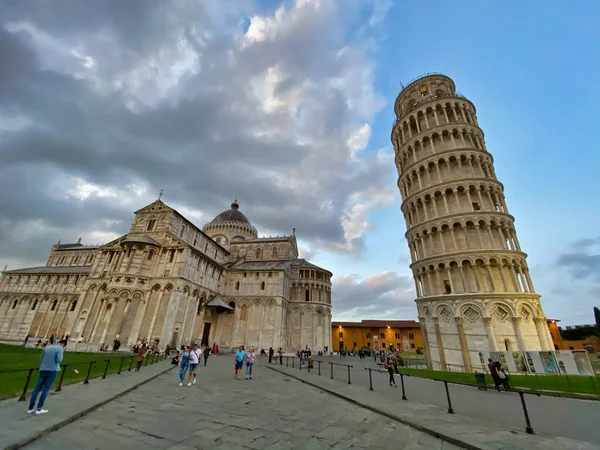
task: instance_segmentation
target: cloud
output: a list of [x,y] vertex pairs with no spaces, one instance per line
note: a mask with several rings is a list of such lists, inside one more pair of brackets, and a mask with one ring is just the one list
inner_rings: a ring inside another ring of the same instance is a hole
[[41,0],[36,9],[19,2],[8,2],[0,20],[0,166],[0,189],[11,194],[0,197],[0,253],[3,261],[44,261],[50,244],[87,235],[91,239],[108,239],[127,231],[135,210],[154,200],[159,190],[165,188],[164,200],[189,214],[199,227],[226,208],[237,194],[242,209],[257,228],[289,233],[292,228],[314,248],[355,255],[364,250],[363,236],[372,229],[366,211],[387,203],[394,177],[394,166],[388,151],[368,152],[372,119],[386,104],[374,87],[373,45],[352,38],[352,23],[360,18],[361,9],[350,2],[295,0],[266,15],[244,0],[217,3],[190,1],[145,4],[112,0],[89,3]]
[[349,274],[336,277],[332,280],[332,305],[336,320],[359,318],[367,318],[372,319],[394,317],[411,318],[416,316],[416,310],[414,305],[415,293],[413,280],[406,276],[400,276],[396,273],[385,271],[362,278],[357,275]]
[[566,268],[575,279],[590,279],[596,282],[600,282],[600,239],[586,239],[575,242],[572,246],[572,251],[559,255],[556,263],[557,267]]

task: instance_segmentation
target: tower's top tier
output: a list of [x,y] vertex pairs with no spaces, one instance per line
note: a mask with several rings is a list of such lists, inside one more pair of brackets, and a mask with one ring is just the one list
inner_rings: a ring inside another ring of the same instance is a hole
[[433,98],[437,98],[457,95],[454,81],[447,76],[439,73],[431,73],[419,77],[408,83],[401,91],[398,95],[395,103],[394,110],[397,118],[399,119],[417,106],[422,102],[431,100]]

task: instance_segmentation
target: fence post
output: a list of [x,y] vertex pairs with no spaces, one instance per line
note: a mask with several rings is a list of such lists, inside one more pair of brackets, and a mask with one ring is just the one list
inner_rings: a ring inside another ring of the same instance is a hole
[[130,364],[128,370],[129,371],[131,371],[132,367],[132,364],[134,356],[132,355],[130,358]]
[[445,386],[446,393],[448,404],[448,413],[450,414],[454,414],[454,410],[453,410],[449,393],[448,384],[448,382],[447,381],[443,381]]
[[331,362],[329,362],[331,371],[331,379],[334,379],[333,370],[333,363]]
[[25,401],[26,399],[26,395],[29,384],[31,380],[32,374],[35,369],[34,368],[30,368],[28,372],[28,374],[23,391],[22,395],[20,396],[19,401]]
[[62,368],[62,371],[61,376],[59,380],[59,383],[55,391],[56,392],[60,392],[62,389],[62,385],[65,373],[67,369],[68,365],[64,365]]
[[108,368],[110,363],[110,359],[108,359],[104,361],[106,361],[106,363],[105,370],[103,374],[102,379],[105,379],[106,377]]
[[321,362],[319,359],[318,364],[318,374],[320,377],[321,373]]
[[97,361],[91,361],[89,364],[88,373],[87,371],[86,379],[85,379],[83,384],[89,384],[89,378],[91,373],[92,365]]
[[295,358],[293,358],[292,361],[292,369],[296,368],[295,367]]
[[524,394],[522,391],[518,391],[519,394],[524,414],[526,422],[526,433],[530,434],[534,434],[534,431],[531,425],[530,420],[528,413],[528,412],[524,398]]
[[404,374],[400,373],[401,380],[402,394],[402,400],[407,400],[407,398],[405,392],[405,387],[404,380],[403,378]]
[[286,367],[289,367],[289,357],[286,356]]
[[302,365],[303,361],[301,358],[299,364],[299,369],[302,370]]
[[350,370],[352,366],[348,365],[347,367],[348,375],[348,384],[351,384],[351,379]]
[[125,359],[127,357],[123,357],[121,360],[119,368],[117,374],[121,374],[122,367]]
[[373,389],[372,380],[372,375],[371,373],[372,369],[370,368],[366,368],[367,371],[368,369],[369,375],[369,380],[370,386],[369,390],[371,391],[375,390]]

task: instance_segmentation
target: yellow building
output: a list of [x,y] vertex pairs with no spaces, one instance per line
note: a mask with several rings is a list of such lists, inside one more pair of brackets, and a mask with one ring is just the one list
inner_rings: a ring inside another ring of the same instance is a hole
[[415,352],[419,349],[423,350],[423,344],[420,326],[418,322],[407,320],[363,320],[360,322],[332,322],[332,347],[333,351],[339,351],[342,349],[349,351],[355,350],[356,351],[363,347],[367,347],[371,349],[387,349],[391,346],[402,351]]

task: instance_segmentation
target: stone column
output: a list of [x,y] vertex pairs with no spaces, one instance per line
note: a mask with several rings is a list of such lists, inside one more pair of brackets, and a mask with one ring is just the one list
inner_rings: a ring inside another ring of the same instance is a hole
[[264,325],[265,314],[267,306],[266,301],[261,301],[262,306],[261,317],[259,333],[258,346],[258,350],[262,349],[262,341]]
[[460,345],[464,368],[465,368],[465,372],[472,372],[472,369],[468,345],[463,325],[463,317],[455,317],[455,320],[458,332]]
[[447,367],[443,344],[439,324],[439,318],[433,318],[434,326],[436,337],[440,361],[441,370],[446,371]]
[[490,346],[490,351],[496,352],[498,351],[497,346],[496,340],[492,325],[492,318],[490,317],[483,317],[484,322],[488,337]]
[[427,367],[428,369],[432,369],[432,364],[430,348],[428,337],[428,333],[426,327],[425,317],[419,317],[419,319],[424,348],[425,355]]
[[113,301],[113,306],[110,311],[108,320],[106,324],[103,332],[101,336],[100,343],[104,344],[105,339],[112,321],[113,316],[116,309],[117,308],[118,300]]
[[147,293],[148,297],[146,301],[142,298],[137,301],[139,302],[143,302],[143,306],[138,305],[137,313],[133,324],[131,332],[128,339],[127,346],[131,347],[136,344],[138,339],[143,320],[153,291],[151,290]]
[[523,337],[521,327],[522,321],[522,317],[512,317],[512,322],[515,333],[516,334],[520,352],[521,351],[525,351],[527,350]]
[[[157,302],[156,306],[154,310],[149,329],[147,339],[151,340],[153,335],[154,327],[159,309],[161,304],[161,302],[165,292],[164,288],[160,293]],[[148,302],[150,301],[151,297],[151,295],[148,300]]]
[[552,341],[548,342],[548,336],[549,332],[546,320],[545,318],[534,318],[534,321],[540,343],[540,349],[543,351],[554,351],[553,345]]
[[94,340],[95,336],[97,332],[97,329],[104,313],[106,308],[106,303],[105,299],[101,299],[99,309],[95,319],[94,322],[90,336],[86,339],[88,343],[92,343]]

